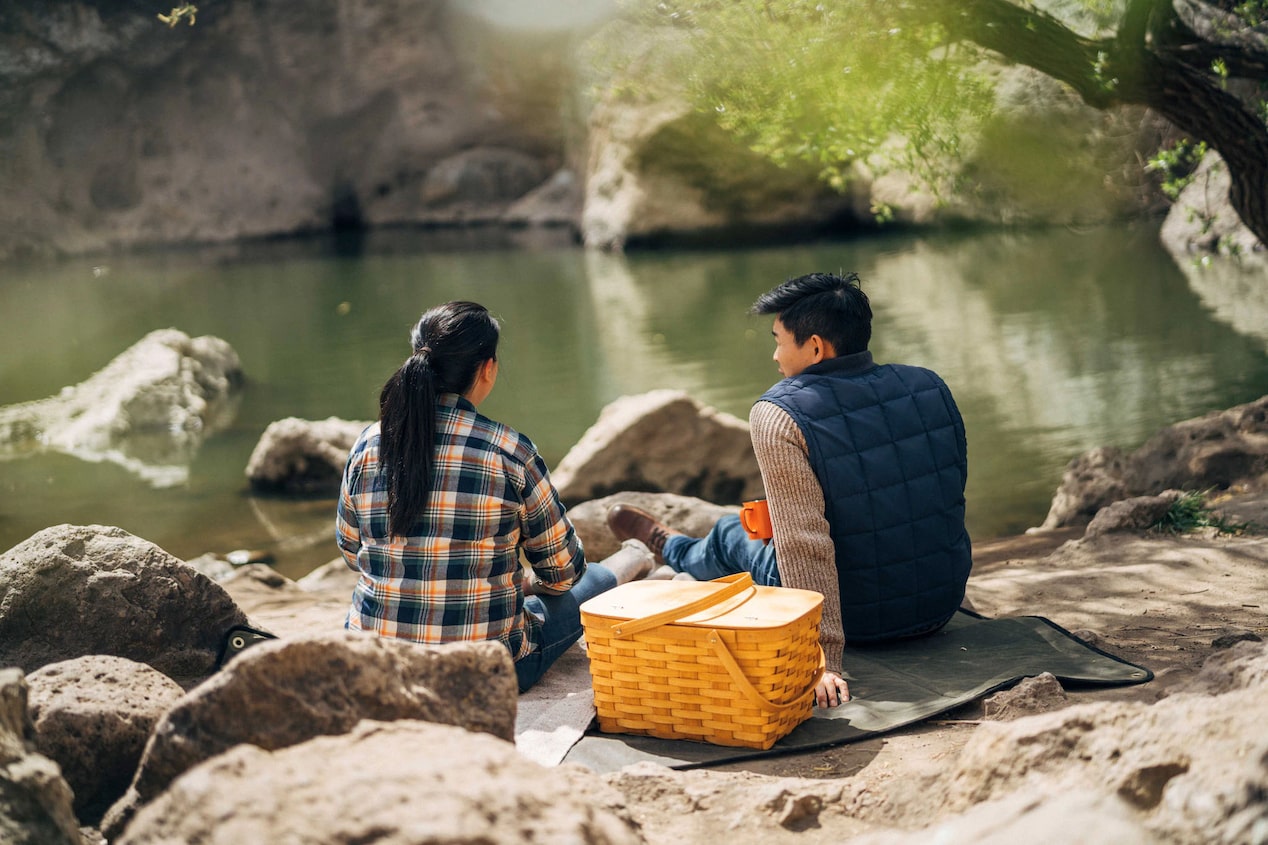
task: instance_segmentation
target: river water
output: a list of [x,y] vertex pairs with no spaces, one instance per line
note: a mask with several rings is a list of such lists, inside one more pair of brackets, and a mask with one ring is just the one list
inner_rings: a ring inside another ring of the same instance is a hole
[[483,302],[504,321],[499,385],[482,410],[530,435],[550,465],[557,463],[613,398],[660,388],[680,388],[715,408],[746,418],[753,399],[778,377],[771,355],[770,320],[745,315],[755,296],[788,277],[816,270],[860,272],[875,311],[873,351],[878,361],[926,365],[942,374],[960,403],[969,439],[968,520],[975,540],[1013,533],[1041,523],[1067,461],[1095,445],[1135,447],[1162,426],[1268,394],[1268,361],[1262,341],[1240,335],[1205,308],[1157,242],[1156,227],[1141,225],[1018,233],[900,234],[840,242],[609,255],[497,233],[393,233],[352,240],[304,240],[0,267],[0,406],[45,397],[86,378],[149,331],[166,327],[222,337],[238,351],[248,380],[230,427],[205,441],[181,484],[161,488],[122,466],[46,452],[0,458],[0,550],[59,522],[116,524],[185,558],[244,547],[269,551],[285,573],[295,577],[336,556],[331,523],[333,500],[293,501],[249,495],[243,473],[263,428],[281,417],[373,419],[380,385],[408,352],[407,330],[427,306],[458,297]]

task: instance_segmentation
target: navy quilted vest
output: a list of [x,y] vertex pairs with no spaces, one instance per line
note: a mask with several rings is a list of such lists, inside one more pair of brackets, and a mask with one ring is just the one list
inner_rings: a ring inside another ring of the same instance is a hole
[[827,519],[835,546],[846,643],[892,639],[932,631],[945,623],[960,605],[971,566],[970,540],[964,525],[967,450],[963,421],[948,388],[936,374],[920,367],[873,364],[870,351],[826,360],[776,384],[760,398],[786,410],[804,434],[812,466],[825,494]]

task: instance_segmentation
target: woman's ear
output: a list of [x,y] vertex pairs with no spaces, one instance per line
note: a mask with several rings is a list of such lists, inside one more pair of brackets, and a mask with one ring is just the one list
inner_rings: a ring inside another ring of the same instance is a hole
[[497,358],[490,358],[479,365],[470,388],[462,395],[477,406],[485,400],[494,387],[498,372]]

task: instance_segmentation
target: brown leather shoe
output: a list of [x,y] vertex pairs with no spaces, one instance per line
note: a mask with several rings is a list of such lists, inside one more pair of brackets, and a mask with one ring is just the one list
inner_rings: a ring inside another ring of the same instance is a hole
[[669,528],[655,519],[652,515],[638,508],[624,504],[618,504],[607,510],[607,524],[618,540],[637,539],[646,545],[655,555],[658,561],[663,563],[663,551],[668,537],[682,533]]

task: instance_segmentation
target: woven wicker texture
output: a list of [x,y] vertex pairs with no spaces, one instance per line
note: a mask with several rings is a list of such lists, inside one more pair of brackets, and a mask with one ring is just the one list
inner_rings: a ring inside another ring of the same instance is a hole
[[812,714],[812,689],[824,667],[818,641],[822,596],[810,591],[754,586],[747,574],[713,582],[643,581],[623,585],[586,602],[581,608],[599,725],[602,731],[701,741],[722,745],[767,749]]

